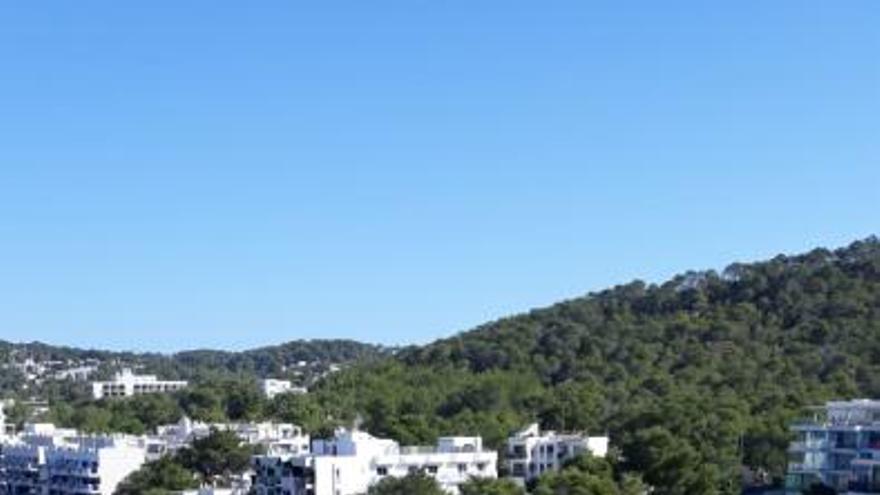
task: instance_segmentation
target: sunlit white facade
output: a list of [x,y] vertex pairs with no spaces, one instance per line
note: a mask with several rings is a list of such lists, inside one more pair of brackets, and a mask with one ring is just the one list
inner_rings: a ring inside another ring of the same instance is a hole
[[269,455],[254,457],[253,467],[255,472],[253,488],[256,495],[355,495],[365,493],[369,487],[386,477],[403,477],[410,473],[421,472],[435,478],[440,486],[449,494],[459,494],[459,486],[473,477],[497,478],[497,452],[483,449],[481,437],[444,437],[439,439],[434,447],[402,447],[393,440],[377,438],[361,431],[339,430],[333,439],[313,441],[310,455],[290,456]]
[[129,369],[125,369],[115,375],[114,380],[110,381],[100,381],[92,382],[92,394],[94,399],[130,397],[137,395],[156,393],[171,393],[186,388],[189,382],[184,381],[166,381],[160,380],[154,375],[136,375]]
[[608,436],[597,436],[593,437],[582,434],[560,434],[553,431],[541,431],[539,424],[532,424],[511,436],[507,441],[506,464],[509,476],[522,483],[538,477],[544,472],[558,470],[563,466],[565,462],[579,455],[586,453],[596,456],[603,457],[607,454],[609,441]]

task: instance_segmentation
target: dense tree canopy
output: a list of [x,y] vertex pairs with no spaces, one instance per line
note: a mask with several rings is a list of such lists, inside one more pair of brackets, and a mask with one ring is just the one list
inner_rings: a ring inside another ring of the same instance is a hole
[[445,495],[446,492],[439,486],[435,479],[421,472],[413,473],[401,478],[387,477],[383,479],[369,488],[367,495]]
[[235,433],[227,431],[213,431],[209,436],[194,440],[191,445],[180,450],[175,456],[181,465],[197,474],[202,482],[212,485],[226,486],[232,476],[243,472],[249,467],[251,457],[255,452],[252,447],[242,443]]
[[368,430],[407,442],[430,442],[439,434],[482,434],[490,446],[498,447],[512,430],[534,419],[552,429],[586,429],[595,433],[608,432],[621,451],[621,469],[639,475],[659,494],[739,492],[741,465],[768,471],[778,482],[785,471],[788,423],[803,413],[803,407],[827,400],[880,395],[880,242],[872,238],[836,251],[818,249],[801,256],[779,256],[768,262],[732,265],[722,272],[687,273],[659,286],[636,282],[493,323],[430,345],[404,349],[393,359],[338,374],[320,383],[312,395],[328,417],[343,421],[361,415]]
[[621,471],[615,463],[606,459],[586,455],[577,458],[563,467],[562,471],[546,473],[539,478],[532,491],[533,495],[642,495],[647,492],[647,488],[638,477]]
[[164,457],[157,461],[149,463],[128,477],[117,487],[116,495],[143,495],[150,492],[159,493],[177,492],[197,488],[199,484],[192,472],[183,466],[172,457]]
[[525,495],[525,491],[509,479],[500,479],[474,478],[460,486],[460,495]]
[[162,493],[175,492],[197,487],[201,484],[220,487],[229,486],[233,476],[244,473],[249,467],[251,457],[255,452],[251,446],[244,445],[234,433],[223,431],[212,431],[210,435],[196,440],[189,446],[159,460],[147,464],[127,477],[117,490],[119,495],[138,495],[151,492]]

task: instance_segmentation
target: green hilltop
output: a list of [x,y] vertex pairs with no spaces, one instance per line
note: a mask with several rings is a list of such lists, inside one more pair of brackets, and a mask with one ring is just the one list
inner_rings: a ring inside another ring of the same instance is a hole
[[404,349],[392,359],[335,375],[321,383],[309,399],[336,419],[359,414],[368,430],[409,442],[428,441],[440,433],[479,433],[497,447],[511,430],[534,419],[548,428],[608,433],[620,453],[620,470],[637,473],[660,494],[739,493],[743,465],[779,482],[784,474],[790,422],[804,413],[804,407],[831,399],[880,396],[880,241],[872,237],[838,250],[817,249],[799,256],[778,256],[766,262],[730,265],[723,271],[690,272],[655,286],[638,281],[495,322],[426,346]]

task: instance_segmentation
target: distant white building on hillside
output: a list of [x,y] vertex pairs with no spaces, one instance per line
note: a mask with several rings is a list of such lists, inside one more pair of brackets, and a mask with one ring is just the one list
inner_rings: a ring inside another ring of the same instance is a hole
[[97,371],[97,366],[78,366],[76,367],[62,369],[55,372],[54,377],[57,380],[86,381],[91,375]]
[[287,380],[273,379],[269,378],[260,380],[259,383],[261,391],[266,398],[270,400],[277,396],[277,395],[290,393],[297,394],[302,394],[307,393],[307,388],[293,386],[292,382]]
[[481,437],[441,437],[433,447],[401,447],[393,440],[377,438],[361,431],[339,430],[333,439],[313,441],[311,454],[296,456],[263,455],[253,459],[254,472],[253,491],[256,495],[353,495],[365,493],[369,487],[386,477],[403,477],[410,473],[422,472],[434,478],[448,494],[458,494],[460,485],[473,477],[497,478],[497,452],[483,449]]
[[529,481],[548,471],[559,470],[566,461],[584,453],[588,453],[595,456],[603,457],[607,454],[609,441],[607,436],[590,437],[584,434],[561,434],[551,431],[541,431],[539,425],[535,423],[516,433],[507,440],[506,462],[509,474],[513,478],[522,483]]
[[154,375],[136,375],[129,369],[124,369],[115,375],[114,380],[102,382],[100,381],[92,382],[92,390],[93,398],[97,400],[105,398],[129,397],[137,395],[156,393],[168,393],[184,389],[189,385],[187,381],[161,381]]

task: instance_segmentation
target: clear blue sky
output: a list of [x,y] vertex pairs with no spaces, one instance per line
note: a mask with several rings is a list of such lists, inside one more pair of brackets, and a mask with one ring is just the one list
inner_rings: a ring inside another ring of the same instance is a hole
[[632,2],[448,0],[279,2],[123,1],[2,2],[0,17],[0,338],[125,349],[169,350],[206,346],[236,349],[297,338],[342,337],[385,343],[422,343],[492,319],[638,278],[656,282],[686,269],[713,268],[821,245],[838,246],[880,230],[880,1],[830,1]]

